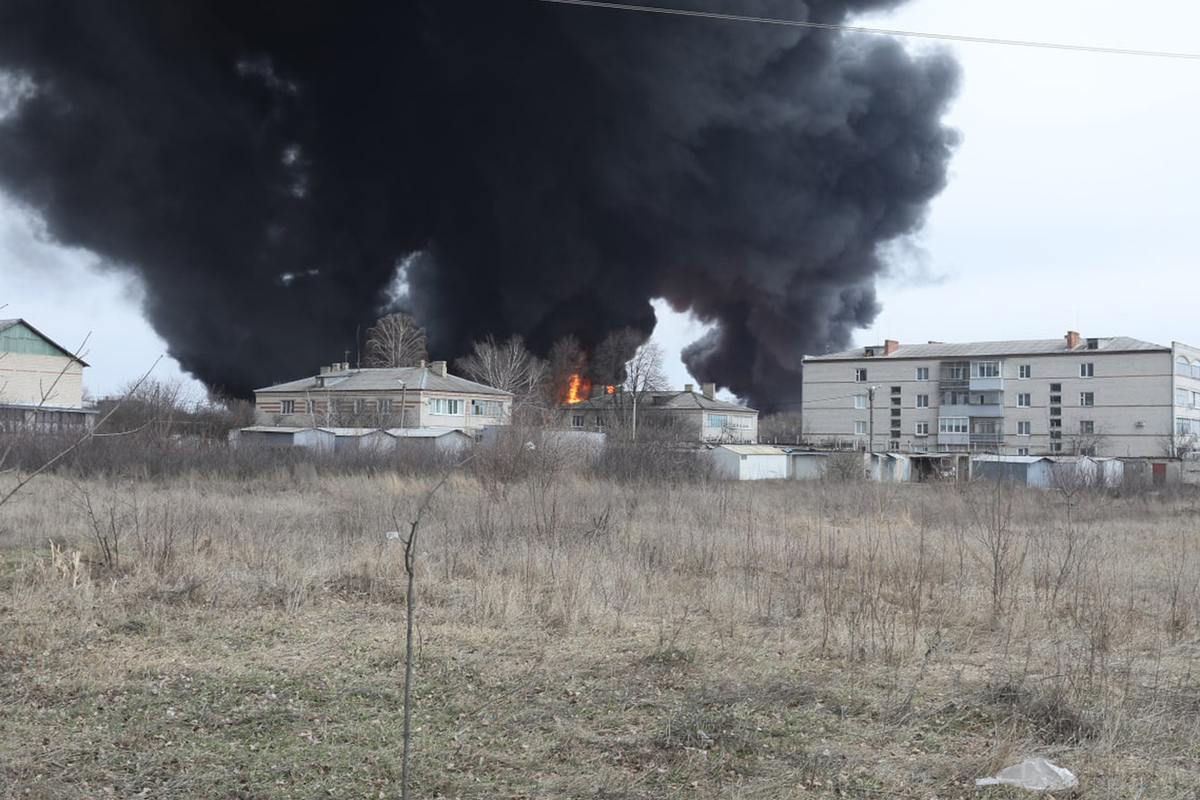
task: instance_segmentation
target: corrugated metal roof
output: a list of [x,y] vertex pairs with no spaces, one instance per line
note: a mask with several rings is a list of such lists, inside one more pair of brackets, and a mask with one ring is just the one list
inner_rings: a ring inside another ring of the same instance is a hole
[[512,397],[511,393],[453,375],[440,376],[427,367],[407,367],[403,368],[367,368],[338,371],[256,389],[256,393],[276,392],[287,393],[311,391],[325,393],[377,391],[402,391],[406,386],[409,391],[423,391]]
[[469,435],[458,429],[454,428],[436,427],[438,428],[393,428],[386,431],[390,435],[400,438],[438,438],[448,435],[457,434],[469,438]]
[[293,434],[303,431],[312,430],[312,428],[300,427],[272,426],[267,426],[251,426],[239,429],[241,431],[255,433],[259,432],[280,433],[289,433]]
[[1042,461],[1052,461],[1051,458],[1043,456],[1026,456],[986,454],[984,455],[972,456],[971,460],[981,462],[1013,463],[1018,464],[1030,464]]
[[23,325],[38,336],[54,347],[61,351],[64,355],[77,361],[84,367],[89,367],[90,365],[82,359],[53,340],[40,331],[27,321],[22,318],[15,318],[13,319],[4,319],[0,320],[0,333],[18,324]]
[[717,449],[724,449],[739,455],[787,455],[784,451],[777,447],[768,445],[754,444],[746,444],[738,445],[731,444],[727,445],[720,445]]
[[[872,347],[876,354],[870,360],[924,359],[941,358],[969,358],[979,356],[1001,356],[1067,354],[1083,354],[1089,352],[1115,352],[1170,351],[1169,347],[1124,336],[1097,338],[1097,347],[1091,350],[1087,346],[1088,339],[1082,337],[1077,348],[1067,350],[1065,337],[1042,340],[1017,340],[957,343],[900,344],[891,354],[885,356],[883,346]],[[865,346],[849,350],[817,356],[805,356],[804,361],[830,361],[866,359]]]

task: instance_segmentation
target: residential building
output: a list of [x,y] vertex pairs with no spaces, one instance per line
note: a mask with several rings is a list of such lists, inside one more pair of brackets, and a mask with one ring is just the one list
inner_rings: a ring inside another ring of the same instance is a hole
[[757,441],[758,411],[715,397],[715,384],[705,383],[697,393],[693,384],[687,384],[682,391],[649,391],[635,395],[618,391],[610,393],[599,391],[590,399],[562,406],[571,429],[610,432],[616,429],[632,434],[634,430],[639,430],[639,440],[651,436],[662,439],[710,443],[753,443]]
[[436,361],[415,367],[393,368],[352,368],[344,362],[321,368],[318,375],[255,390],[255,400],[260,424],[301,428],[321,427],[396,428],[444,428],[460,430],[474,435],[487,426],[508,425],[512,410],[513,394],[447,373],[446,361]]
[[810,444],[905,452],[981,452],[1011,455],[1086,455],[1153,458],[1174,457],[1200,449],[1200,349],[1176,342],[1168,347],[1127,337],[1085,338],[1073,331],[1059,339],[905,345],[896,341],[803,359],[803,428]]
[[55,342],[22,319],[0,320],[0,431],[29,430],[45,432],[84,430],[91,426],[96,411],[83,405],[82,373],[87,364],[78,356]]

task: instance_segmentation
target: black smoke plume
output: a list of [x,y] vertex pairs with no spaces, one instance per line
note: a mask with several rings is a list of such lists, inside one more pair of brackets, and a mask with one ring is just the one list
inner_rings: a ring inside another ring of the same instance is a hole
[[[941,123],[959,73],[947,55],[911,56],[894,40],[849,33],[511,0],[289,0],[0,0],[0,96],[9,111],[0,121],[0,188],[43,218],[53,239],[96,252],[115,268],[136,271],[146,287],[145,313],[183,367],[213,388],[244,395],[254,387],[304,374],[356,350],[358,333],[386,307],[400,269],[401,300],[429,329],[433,356],[455,358],[482,336],[518,333],[544,353],[557,338],[572,333],[588,348],[619,327],[653,330],[655,296],[717,325],[712,334],[685,350],[694,378],[718,382],[764,410],[795,397],[800,355],[842,346],[877,313],[878,246],[919,227],[928,201],[942,188],[955,135]],[[896,0],[657,0],[661,6],[836,23]]]

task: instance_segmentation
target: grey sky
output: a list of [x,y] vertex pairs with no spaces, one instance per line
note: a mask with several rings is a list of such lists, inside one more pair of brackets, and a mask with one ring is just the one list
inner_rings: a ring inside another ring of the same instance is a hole
[[[912,39],[912,48],[947,47],[955,51],[964,69],[963,87],[949,120],[964,136],[953,162],[949,187],[934,203],[923,235],[893,248],[893,275],[878,285],[884,309],[873,328],[857,335],[859,344],[892,338],[907,342],[1054,337],[1070,328],[1092,336],[1123,334],[1166,344],[1173,340],[1200,343],[1194,310],[1200,282],[1194,275],[1193,238],[1200,170],[1194,143],[1200,115],[1200,60],[1163,59],[974,44],[936,44]],[[0,312],[0,317],[22,316],[67,347],[77,347],[88,333],[86,386],[94,395],[109,393],[139,377],[166,348],[138,315],[138,286],[111,269],[101,271],[89,254],[62,250],[39,240],[36,224],[0,204]],[[1145,0],[1136,6],[1104,0],[914,0],[890,15],[863,19],[862,24],[931,32],[1135,49],[1195,52],[1200,5],[1189,0]],[[672,353],[700,334],[700,325],[664,312],[657,336]],[[181,375],[175,363],[164,360],[154,374],[162,379]],[[670,378],[679,385],[690,380],[681,364],[670,364]],[[298,365],[299,375],[318,365]]]

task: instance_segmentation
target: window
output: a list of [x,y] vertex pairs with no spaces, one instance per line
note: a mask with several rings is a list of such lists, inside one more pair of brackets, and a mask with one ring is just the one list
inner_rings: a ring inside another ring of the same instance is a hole
[[898,396],[893,396],[891,399],[891,405],[897,407],[901,405],[901,398]]
[[901,392],[901,386],[890,386],[890,393],[893,395],[899,395]]
[[1061,395],[1050,395],[1050,405],[1061,405]]
[[724,428],[728,427],[729,421],[728,415],[724,414],[707,414],[707,426],[711,428]]
[[920,408],[929,408],[929,394],[919,394],[915,396],[915,407]]
[[381,398],[376,401],[377,412],[381,414],[392,414],[394,405],[392,398]]
[[1022,456],[1028,456],[1030,453],[1030,448],[1026,447],[1018,447],[1017,450],[1017,455]]
[[1189,435],[1191,432],[1192,424],[1190,419],[1182,418],[1176,418],[1176,432],[1180,435]]
[[316,410],[316,402],[310,398],[305,401],[305,413],[310,415],[315,414]]
[[1080,364],[1079,374],[1081,378],[1089,378],[1094,376],[1094,364],[1090,362]]
[[1017,421],[1017,435],[1023,436],[1027,436],[1031,435],[1031,421]]
[[889,450],[894,451],[899,451],[901,444],[899,439],[890,439],[889,442]]
[[1032,369],[1030,364],[1024,364],[1018,366],[1018,376],[1020,380],[1030,379],[1032,376]]
[[1183,356],[1179,356],[1176,360],[1176,374],[1187,377],[1191,375],[1191,371],[1189,362],[1187,358]]
[[901,416],[901,408],[892,408],[890,416],[894,418],[897,418]]
[[867,435],[867,421],[856,421],[854,424],[854,431],[855,435]]
[[461,399],[449,398],[430,398],[429,403],[430,413],[442,415],[460,415],[463,411],[463,402]]
[[855,368],[855,382],[867,382],[867,368]]
[[1200,407],[1200,392],[1193,392],[1191,399],[1191,407]]
[[1185,406],[1189,405],[1191,400],[1191,393],[1186,389],[1176,388],[1175,393],[1175,405]]
[[1031,393],[1022,393],[1017,395],[1017,406],[1021,408],[1027,408],[1031,407]]
[[1080,392],[1079,406],[1084,407],[1090,407],[1094,406],[1094,392]]
[[498,417],[503,415],[503,403],[499,401],[481,400],[472,400],[470,404],[470,412],[472,416],[483,416]]
[[353,398],[353,414],[360,415],[365,413],[366,403],[365,398]]
[[868,395],[854,395],[854,409],[868,409]]
[[971,378],[993,378],[1000,377],[1000,361],[979,361],[977,362],[971,362]]
[[1062,436],[1062,432],[1059,430],[1052,430],[1049,435],[1050,440],[1061,440]]
[[1200,378],[1200,361],[1192,362],[1191,369],[1191,378]]
[[1062,411],[1060,407],[1056,406],[1052,406],[1049,411],[1051,417],[1056,417],[1061,416]]
[[1062,428],[1062,422],[1061,418],[1057,418],[1049,420],[1049,428]]
[[1049,388],[1051,393],[1061,392],[1061,383],[1051,383]]
[[929,435],[929,422],[919,422],[915,424],[914,434],[918,436],[925,436]]
[[583,428],[585,416],[582,414],[574,414],[571,419],[571,428]]
[[286,415],[295,414],[295,400],[281,400],[280,405],[280,413]]
[[969,417],[944,417],[939,419],[939,426],[938,430],[939,434],[969,433]]
[[929,379],[929,367],[917,367],[916,370],[916,380],[921,381]]
[[1062,451],[1062,442],[1051,442],[1049,448],[1051,452],[1057,453]]
[[1094,421],[1088,420],[1081,420],[1079,424],[1080,426],[1080,435],[1093,435],[1095,432]]
[[750,417],[742,415],[729,416],[728,427],[735,429],[747,430],[752,427],[752,421]]

